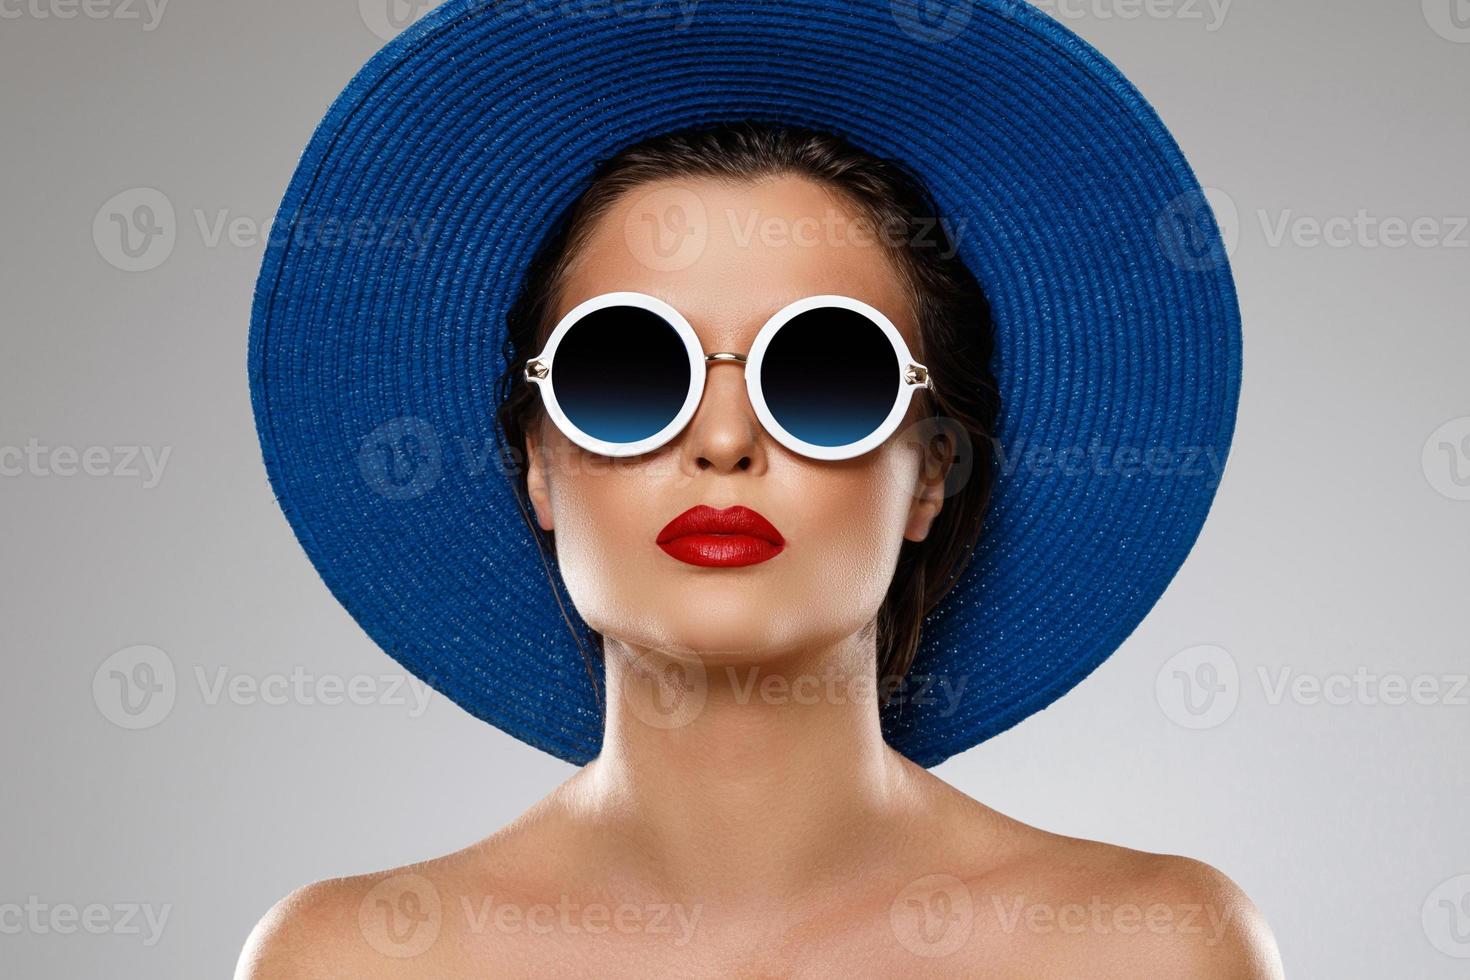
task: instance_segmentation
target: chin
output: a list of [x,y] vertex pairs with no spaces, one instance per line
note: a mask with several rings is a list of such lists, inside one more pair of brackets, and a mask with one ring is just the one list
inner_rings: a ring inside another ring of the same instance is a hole
[[[722,602],[688,603],[672,609],[649,610],[647,622],[655,628],[640,639],[634,634],[616,631],[609,635],[630,637],[627,641],[636,648],[654,650],[685,663],[697,662],[706,670],[733,668],[763,668],[772,673],[784,673],[798,656],[837,644],[862,628],[864,617],[855,614],[850,621],[831,616],[824,603],[789,603],[784,610],[774,601],[749,604],[733,602],[727,594]],[[814,664],[802,664],[801,671],[816,669]],[[814,621],[813,612],[824,613],[821,621]]]
[[638,646],[658,651],[680,660],[697,660],[706,665],[760,662],[779,657],[781,648],[787,646],[795,638],[780,638],[769,635],[770,623],[762,620],[762,614],[751,609],[700,607],[696,605],[662,614],[652,613],[650,618],[658,624],[647,642],[631,641]]

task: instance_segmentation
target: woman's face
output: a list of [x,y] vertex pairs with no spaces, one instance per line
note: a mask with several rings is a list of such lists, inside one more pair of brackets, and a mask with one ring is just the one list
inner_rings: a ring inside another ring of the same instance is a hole
[[[541,528],[555,532],[557,558],[575,606],[589,625],[610,639],[706,664],[773,663],[786,655],[839,643],[873,620],[890,585],[903,539],[922,540],[942,505],[943,473],[925,464],[922,442],[906,431],[922,414],[921,398],[913,398],[903,427],[883,445],[853,460],[820,462],[791,452],[766,434],[751,407],[740,362],[713,361],[696,415],[675,439],[651,453],[621,460],[598,456],[571,443],[542,412],[528,434],[530,496]],[[818,183],[784,176],[743,187],[705,180],[649,183],[626,194],[600,219],[564,283],[552,323],[581,302],[609,291],[629,290],[652,294],[679,309],[695,329],[705,352],[747,353],[762,324],[791,301],[817,294],[841,294],[867,302],[889,316],[919,360],[924,356],[908,295],[876,235],[858,228],[856,213]],[[668,554],[655,540],[671,519],[700,504],[720,510],[740,504],[761,514],[784,538],[784,547],[770,559],[728,568],[694,564]]]

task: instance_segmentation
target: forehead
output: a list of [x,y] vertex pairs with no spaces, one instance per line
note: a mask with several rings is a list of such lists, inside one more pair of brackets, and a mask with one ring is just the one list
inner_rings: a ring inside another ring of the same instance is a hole
[[699,178],[649,182],[624,193],[596,223],[566,276],[552,322],[586,299],[611,291],[630,290],[650,294],[673,305],[690,321],[708,350],[745,351],[764,321],[787,304],[816,294],[839,294],[865,301],[887,314],[914,350],[919,348],[909,294],[879,231],[845,200],[821,184],[800,177],[786,176],[736,183]]

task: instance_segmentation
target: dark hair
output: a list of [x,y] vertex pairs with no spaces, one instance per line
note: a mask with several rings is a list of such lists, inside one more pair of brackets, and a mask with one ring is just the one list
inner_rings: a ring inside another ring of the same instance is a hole
[[[508,367],[501,379],[499,422],[512,459],[526,460],[525,430],[543,409],[537,389],[523,378],[524,365],[545,344],[567,270],[597,222],[625,192],[647,183],[671,178],[704,177],[746,183],[783,174],[807,178],[835,191],[879,230],[913,303],[922,345],[914,355],[931,369],[930,415],[943,422],[936,438],[928,440],[928,464],[953,460],[968,447],[974,459],[971,472],[950,471],[965,482],[945,503],[924,542],[903,541],[893,580],[875,621],[878,677],[883,696],[906,675],[918,650],[922,620],[955,583],[972,554],[995,481],[991,449],[1001,402],[991,367],[993,331],[989,305],[977,280],[961,260],[926,188],[897,161],[872,156],[840,136],[801,127],[745,121],[671,132],[628,146],[596,167],[589,186],[559,220],[533,258],[517,299],[507,315],[509,328],[504,351]],[[545,537],[554,558],[554,537],[538,528],[531,517],[523,468],[515,485],[525,519],[538,543]]]

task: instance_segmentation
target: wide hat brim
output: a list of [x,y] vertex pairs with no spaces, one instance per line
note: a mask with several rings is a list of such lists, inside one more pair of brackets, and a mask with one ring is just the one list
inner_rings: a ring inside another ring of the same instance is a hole
[[578,619],[553,564],[549,572],[519,511],[495,420],[506,316],[534,250],[602,158],[643,137],[690,126],[749,118],[832,130],[874,154],[899,159],[926,181],[993,306],[1002,401],[997,484],[977,553],[953,591],[928,618],[908,686],[882,713],[888,743],[927,767],[1011,727],[1068,691],[1122,644],[1163,592],[1198,536],[1219,481],[1235,424],[1241,355],[1238,305],[1224,247],[1194,175],[1152,108],[1110,62],[1066,29],[1027,4],[992,0],[935,5],[908,0],[702,0],[694,9],[666,2],[450,0],[380,50],[334,103],[304,152],[276,219],[255,294],[249,357],[252,396],[267,473],[288,521],[327,586],[375,641],[414,674],[480,718],[561,759],[584,764],[600,750],[602,710],[563,611]]

